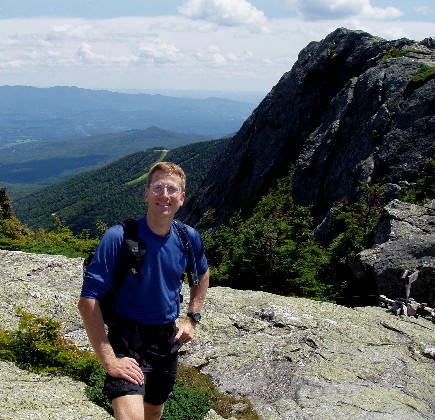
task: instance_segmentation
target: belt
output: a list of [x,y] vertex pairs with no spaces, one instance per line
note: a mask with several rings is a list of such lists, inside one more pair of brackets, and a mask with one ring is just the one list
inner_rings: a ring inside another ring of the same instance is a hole
[[117,317],[116,323],[119,327],[129,329],[134,329],[141,332],[146,333],[165,333],[173,330],[175,324],[175,320],[165,324],[141,324],[134,321],[123,318]]

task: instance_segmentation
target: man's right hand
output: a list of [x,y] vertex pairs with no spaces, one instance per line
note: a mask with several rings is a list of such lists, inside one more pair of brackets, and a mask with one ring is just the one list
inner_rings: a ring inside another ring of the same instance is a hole
[[132,358],[126,357],[119,358],[115,357],[110,362],[106,364],[105,369],[110,376],[115,377],[121,378],[130,382],[137,385],[143,385],[144,381],[144,374],[140,368],[139,364],[136,360]]
[[99,302],[93,299],[81,297],[78,305],[89,340],[99,360],[106,371],[110,376],[124,379],[141,386],[144,382],[144,376],[140,368],[138,363],[135,359],[127,357],[117,358],[112,348],[105,332],[104,322],[100,307]]

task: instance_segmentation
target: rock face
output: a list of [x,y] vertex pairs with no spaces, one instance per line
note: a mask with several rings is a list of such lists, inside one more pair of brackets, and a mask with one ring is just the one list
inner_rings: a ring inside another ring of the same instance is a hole
[[77,305],[81,290],[82,274],[82,264],[79,259],[74,259],[53,255],[30,254],[21,252],[9,252],[0,250],[0,304],[2,328],[13,330],[17,328],[19,320],[16,314],[16,309],[21,307],[27,311],[40,316],[51,317],[62,323],[65,332],[76,329],[81,323],[81,318],[77,309]]
[[0,373],[1,377],[0,394],[0,419],[45,419],[49,420],[60,419],[94,420],[113,419],[105,410],[89,401],[84,392],[85,385],[66,377],[32,374],[20,369],[11,363],[0,361]]
[[[189,223],[207,226],[221,223],[235,207],[243,203],[248,206],[256,201],[275,180],[287,172],[290,164],[295,165],[293,192],[296,203],[313,206],[316,222],[320,223],[334,202],[345,196],[354,197],[361,182],[396,185],[401,181],[414,182],[426,159],[434,156],[435,140],[435,84],[433,78],[417,82],[412,79],[422,68],[435,66],[434,44],[431,38],[416,44],[407,40],[387,41],[363,32],[338,29],[320,42],[313,42],[300,52],[298,59],[291,71],[285,74],[232,139],[224,154],[217,160],[208,175],[200,194],[183,209],[183,216]],[[391,58],[381,59],[389,54]]]
[[[261,419],[426,419],[435,417],[435,363],[431,351],[435,353],[435,325],[424,318],[397,317],[378,307],[351,309],[333,304],[279,296],[261,292],[243,291],[226,288],[211,288],[195,340],[182,348],[182,364],[194,366],[211,377],[220,390],[231,394],[247,396],[253,403]],[[14,309],[19,306],[42,315],[53,316],[64,323],[64,330],[68,337],[77,339],[80,345],[88,345],[82,329],[76,305],[80,290],[82,260],[53,256],[28,254],[0,250],[0,316],[4,327],[13,328],[18,324]],[[0,378],[8,378],[0,384],[0,418],[62,418],[67,419],[106,418],[105,413],[83,399],[83,384],[57,378],[39,378],[19,371],[10,363],[0,363]],[[23,386],[23,382],[31,381],[32,387]]]
[[435,326],[428,320],[396,317],[377,307],[351,309],[328,303],[276,296],[262,292],[253,292],[219,288],[211,288],[204,319],[195,341],[186,348],[182,362],[197,367],[204,373],[211,375],[221,390],[233,394],[247,395],[253,402],[261,419],[386,419],[431,418],[434,414],[435,380],[433,376],[434,360],[422,357],[421,348],[434,343]]
[[408,281],[402,277],[406,269],[411,273],[418,271],[418,277],[410,286],[410,297],[421,303],[426,303],[431,307],[435,307],[435,200],[424,206],[416,206],[395,200],[384,207],[384,213],[374,232],[375,246],[358,254],[354,261],[353,270],[355,276],[363,282],[370,282],[375,281],[378,287],[379,293],[391,298],[405,298]]
[[[19,319],[16,314],[16,309],[20,307],[29,312],[42,316],[51,317],[62,323],[64,334],[80,329],[82,324],[77,308],[82,276],[82,260],[57,256],[29,254],[18,252],[0,251],[0,310],[1,328],[11,330],[17,329]],[[21,370],[11,363],[0,361],[0,419],[107,419],[112,418],[105,410],[89,401],[84,392],[85,384],[66,378],[32,374]]]
[[[433,38],[417,43],[408,40],[386,41],[364,32],[338,29],[320,42],[313,42],[300,52],[298,59],[291,71],[285,74],[232,139],[224,153],[214,164],[198,196],[190,201],[182,211],[182,217],[190,224],[205,228],[221,224],[238,205],[249,211],[266,189],[287,172],[292,163],[295,168],[292,188],[295,203],[312,206],[316,227],[317,240],[328,244],[333,228],[329,222],[328,213],[335,202],[345,197],[355,199],[361,183],[370,185],[377,184],[387,187],[385,203],[396,198],[401,184],[416,181],[426,160],[435,156],[435,77],[417,80],[416,76],[422,69],[435,67],[435,52]],[[414,298],[433,304],[435,297],[435,284],[433,274],[433,235],[424,232],[424,243],[419,243],[420,233],[409,231],[405,235],[397,226],[411,226],[405,217],[402,224],[393,216],[389,222],[395,233],[394,240],[378,237],[378,246],[361,254],[355,264],[355,275],[362,281],[361,294],[365,294],[375,280],[380,292],[392,298],[405,297],[400,279],[404,270],[420,270],[420,276],[412,291]],[[427,226],[433,231],[433,221]]]

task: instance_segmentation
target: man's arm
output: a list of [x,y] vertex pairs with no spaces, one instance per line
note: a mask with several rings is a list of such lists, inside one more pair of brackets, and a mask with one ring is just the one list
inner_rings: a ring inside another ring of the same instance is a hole
[[203,308],[205,301],[209,284],[209,280],[210,276],[209,269],[205,274],[199,276],[200,283],[196,286],[190,288],[190,300],[188,310],[188,312],[200,312]]
[[[188,312],[201,312],[203,308],[205,301],[209,284],[210,274],[209,270],[204,274],[199,276],[200,283],[196,286],[190,287],[190,300],[188,310]],[[186,343],[192,340],[195,332],[195,328],[197,323],[188,317],[187,317],[178,324],[178,332],[175,337],[175,341],[182,339],[184,343]]]
[[78,307],[82,317],[84,326],[93,349],[103,367],[110,376],[122,378],[136,384],[143,384],[144,378],[143,374],[138,364],[135,359],[126,357],[122,358],[117,358],[110,344],[105,331],[104,322],[98,300],[81,297],[79,301]]

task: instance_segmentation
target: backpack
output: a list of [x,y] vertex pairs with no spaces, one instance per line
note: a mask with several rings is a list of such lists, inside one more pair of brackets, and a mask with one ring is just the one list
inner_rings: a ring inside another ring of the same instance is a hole
[[[123,226],[124,232],[124,237],[121,261],[120,261],[111,287],[99,302],[100,307],[105,324],[109,326],[114,324],[115,312],[114,308],[116,295],[121,285],[123,279],[129,270],[140,280],[142,279],[140,272],[146,252],[146,248],[144,242],[138,239],[138,224],[136,219],[127,219],[119,223]],[[176,230],[181,240],[188,259],[187,267],[180,280],[183,281],[186,274],[190,288],[199,284],[193,246],[185,224],[178,220],[174,219],[171,224]],[[83,276],[85,276],[87,267],[95,255],[91,254],[83,261]],[[180,293],[180,303],[184,299]]]

